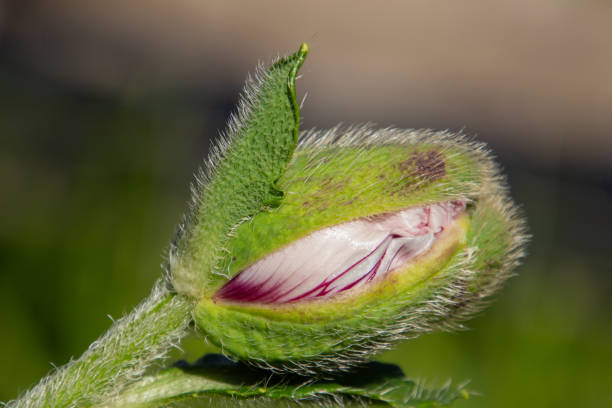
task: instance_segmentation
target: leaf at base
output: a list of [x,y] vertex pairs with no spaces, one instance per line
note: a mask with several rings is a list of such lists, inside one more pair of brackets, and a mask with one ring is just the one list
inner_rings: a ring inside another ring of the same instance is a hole
[[376,362],[371,362],[351,372],[330,380],[316,380],[297,376],[277,375],[232,361],[221,355],[208,354],[192,365],[181,361],[173,367],[144,378],[125,389],[108,407],[155,407],[170,406],[190,407],[221,406],[225,407],[236,406],[260,407],[279,406],[354,406],[427,407],[447,406],[457,399],[467,399],[470,393],[465,389],[465,384],[453,385],[449,382],[440,388],[427,387],[420,382],[405,378],[399,366]]

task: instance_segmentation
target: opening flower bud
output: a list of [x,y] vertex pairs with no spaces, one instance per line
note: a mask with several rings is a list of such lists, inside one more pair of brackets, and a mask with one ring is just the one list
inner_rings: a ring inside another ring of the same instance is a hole
[[221,346],[225,352],[258,364],[304,373],[312,373],[349,367],[400,340],[433,330],[459,328],[461,322],[477,311],[509,275],[518,260],[523,227],[515,214],[495,165],[483,146],[460,136],[439,132],[359,129],[306,133],[278,184],[286,192],[282,204],[246,220],[234,229],[226,249],[228,254],[208,293],[198,304],[196,318],[211,340]]
[[348,369],[398,341],[434,330],[454,329],[480,309],[510,275],[523,253],[524,225],[509,197],[503,178],[485,146],[461,135],[427,130],[374,129],[367,127],[304,132],[296,146],[299,112],[294,93],[294,79],[308,49],[303,45],[299,52],[278,62],[246,92],[247,98],[230,127],[228,145],[223,145],[195,192],[194,206],[169,256],[176,289],[197,299],[194,317],[201,330],[226,353],[260,366],[307,375]]

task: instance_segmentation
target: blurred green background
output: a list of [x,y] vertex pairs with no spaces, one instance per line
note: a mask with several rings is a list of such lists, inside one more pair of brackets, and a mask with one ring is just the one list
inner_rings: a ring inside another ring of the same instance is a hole
[[[112,323],[108,316],[119,317],[138,303],[148,292],[159,273],[163,255],[186,206],[191,178],[236,102],[242,82],[258,60],[294,51],[303,40],[312,46],[297,90],[305,99],[302,128],[371,121],[386,125],[462,130],[492,145],[507,173],[515,200],[523,206],[533,235],[526,260],[491,308],[469,323],[469,331],[427,335],[380,356],[382,360],[400,364],[406,374],[434,384],[468,380],[482,396],[458,403],[456,407],[612,407],[612,317],[612,266],[610,241],[612,200],[612,4],[602,1],[484,2],[414,2],[316,1],[290,7],[279,1],[229,2],[116,0],[83,2],[13,0],[0,2],[0,382],[0,400],[12,399],[51,369],[77,356]],[[212,348],[195,335],[182,345],[190,362]]]

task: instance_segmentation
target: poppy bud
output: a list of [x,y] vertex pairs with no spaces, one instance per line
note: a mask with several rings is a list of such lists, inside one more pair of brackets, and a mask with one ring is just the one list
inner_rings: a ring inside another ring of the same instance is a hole
[[257,365],[306,375],[348,369],[400,340],[435,330],[447,330],[461,327],[461,322],[480,310],[512,272],[522,254],[525,227],[508,195],[504,180],[485,146],[462,135],[426,130],[373,129],[368,126],[302,133],[294,152],[299,116],[294,89],[295,76],[308,50],[303,46],[298,53],[282,60],[246,91],[247,98],[228,132],[231,143],[214,159],[219,163],[207,171],[207,177],[195,191],[194,207],[172,252],[170,265],[176,289],[197,299],[194,319],[210,340],[221,347],[224,352]]

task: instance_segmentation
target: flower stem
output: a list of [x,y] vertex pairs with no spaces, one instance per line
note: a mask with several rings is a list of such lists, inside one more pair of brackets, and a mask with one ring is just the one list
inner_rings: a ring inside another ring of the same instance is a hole
[[145,300],[127,316],[115,322],[111,328],[88,348],[79,359],[71,361],[64,366],[55,370],[19,398],[6,404],[8,408],[27,407],[79,407],[99,404],[116,395],[127,385],[141,377],[152,363],[165,357],[170,349],[177,344],[185,334],[191,318],[192,302],[185,297],[171,292],[165,279],[160,279],[156,284],[150,296]]

